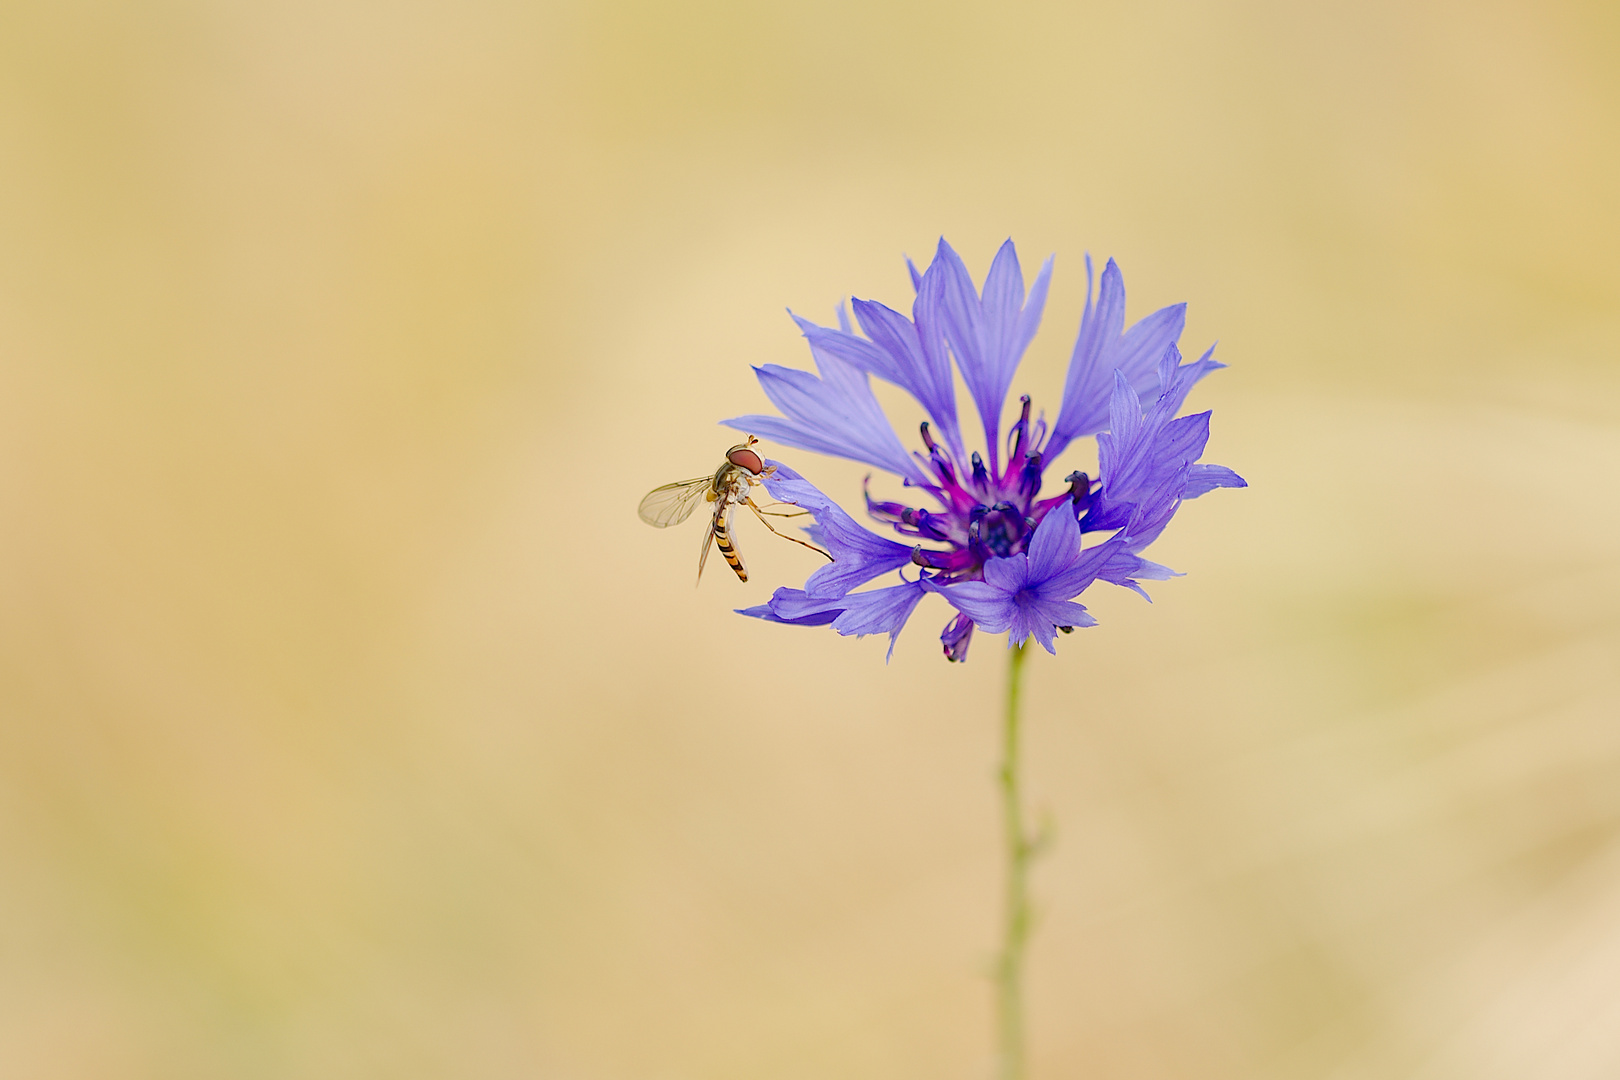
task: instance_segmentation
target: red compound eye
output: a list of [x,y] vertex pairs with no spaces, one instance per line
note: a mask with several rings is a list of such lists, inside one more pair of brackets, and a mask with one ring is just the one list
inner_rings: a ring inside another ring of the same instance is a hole
[[743,468],[756,475],[760,474],[764,468],[764,463],[758,454],[744,446],[740,446],[728,451],[727,460],[733,465]]

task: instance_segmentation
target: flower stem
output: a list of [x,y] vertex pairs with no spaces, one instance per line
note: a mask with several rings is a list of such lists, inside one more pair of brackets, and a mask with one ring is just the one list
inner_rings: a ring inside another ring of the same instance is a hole
[[1005,903],[1003,949],[997,966],[999,1049],[998,1080],[1023,1080],[1026,1076],[1022,981],[1024,950],[1030,927],[1027,877],[1035,846],[1023,822],[1019,772],[1020,688],[1027,643],[1011,649],[1003,737],[1003,759],[999,774],[1006,853]]

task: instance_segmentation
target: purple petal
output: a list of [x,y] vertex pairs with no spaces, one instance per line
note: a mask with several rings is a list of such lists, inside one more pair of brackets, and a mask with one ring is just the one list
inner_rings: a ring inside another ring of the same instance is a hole
[[1088,626],[1096,623],[1082,605],[1063,600],[1044,600],[1025,592],[1016,599],[1014,615],[1008,628],[1008,647],[1021,644],[1032,636],[1050,653],[1055,653],[1055,639],[1058,626]]
[[806,602],[803,591],[778,587],[769,603],[743,609],[735,609],[736,613],[783,624],[812,626],[831,624],[843,610],[836,603],[822,602]]
[[1080,555],[1082,538],[1079,525],[1071,504],[1061,503],[1048,512],[1037,527],[1028,547],[1029,570],[1028,577],[1030,582],[1037,583],[1051,578],[1069,569]]
[[992,558],[985,563],[983,569],[985,583],[1009,596],[1026,587],[1031,578],[1030,559],[1025,553],[1016,553],[1011,556]]
[[[942,358],[938,353],[925,349],[919,338],[919,329],[903,315],[879,303],[857,299],[853,303],[856,319],[872,345],[884,358],[883,364],[866,367],[870,371],[910,392],[921,404],[948,438],[956,431],[953,448],[960,449],[960,435],[957,429],[954,393],[947,360],[943,373],[935,370]],[[937,296],[924,300],[937,292],[937,282],[931,289],[929,276],[925,274],[917,302],[921,306],[937,303]]]
[[1114,386],[1109,405],[1109,430],[1117,444],[1127,444],[1138,436],[1143,426],[1143,412],[1139,396],[1123,372],[1116,369],[1113,374]]
[[1013,372],[1040,325],[1048,292],[1053,266],[1053,257],[1048,256],[1029,291],[1019,318],[1013,345],[1014,354],[1007,373],[1009,385]]
[[842,635],[866,636],[870,634],[887,633],[891,636],[888,655],[892,657],[892,652],[899,633],[926,591],[919,580],[848,595],[837,601],[846,608],[832,623],[833,629]]
[[994,365],[1002,362],[1000,344],[1007,341],[1015,341],[1020,317],[1025,301],[1025,292],[1021,268],[1012,239],[1007,239],[999,249],[985,278],[981,305],[985,344],[996,348],[987,349],[986,361]]
[[[978,293],[969,274],[957,253],[941,237],[934,262],[928,270],[938,281],[938,304],[929,309],[956,358],[956,364],[989,432],[994,431],[1005,390],[995,392],[996,374],[991,348],[986,339],[983,311]],[[919,330],[923,328],[927,317],[924,306],[919,304],[917,315]],[[992,436],[987,444],[993,449],[997,441]],[[1017,303],[1022,304],[1021,281]]]
[[945,338],[945,326],[951,316],[960,314],[957,302],[947,296],[952,286],[945,264],[937,257],[924,274],[922,284],[913,305],[914,330],[923,364],[919,382],[926,385],[928,396],[919,398],[939,425],[947,443],[959,460],[966,460],[957,415],[954,379],[949,350]]
[[1086,556],[1070,574],[1050,582],[1041,591],[1043,599],[1052,600],[1079,595],[1095,581],[1103,581],[1133,589],[1149,599],[1136,580],[1164,580],[1178,575],[1168,568],[1140,557],[1132,551],[1130,543],[1124,538],[1116,537],[1104,544],[1086,551]]
[[817,513],[818,534],[834,557],[834,561],[815,570],[805,582],[806,592],[815,597],[842,596],[854,588],[890,571],[912,564],[912,548],[890,541],[859,526],[846,514],[835,507]]
[[[848,330],[836,330],[815,324],[789,311],[791,315],[812,346],[892,383],[903,385],[902,370],[888,351]],[[858,313],[863,301],[853,300]]]
[[859,524],[832,500],[797,474],[784,475],[791,470],[778,466],[776,475],[764,477],[764,485],[774,499],[811,510],[816,520],[816,537],[834,557],[834,561],[815,570],[806,582],[805,594],[812,599],[834,599],[844,596],[849,590],[912,561],[912,548],[873,533]]
[[823,377],[797,369],[768,365],[754,369],[764,392],[784,416],[750,415],[723,421],[724,425],[801,449],[861,461],[917,481],[925,478],[916,464],[903,447],[872,392],[866,374],[853,365],[811,345]]
[[971,643],[974,627],[972,619],[964,613],[958,613],[940,635],[944,653],[947,659],[953,662],[965,662],[968,650]]
[[982,630],[993,634],[1006,630],[1014,618],[1016,607],[1008,594],[984,582],[971,581],[947,586],[926,585],[928,589],[939,593],[956,609],[969,617]]
[[779,587],[768,604],[745,609],[737,609],[737,613],[785,624],[810,626],[831,624],[841,635],[858,637],[887,632],[891,637],[888,655],[892,656],[895,640],[925,591],[921,582],[903,582],[896,586],[830,599],[813,599],[800,590]]
[[1055,654],[1055,640],[1058,626],[1083,627],[1095,625],[1096,621],[1082,605],[1068,601],[1049,601],[1031,600],[1021,605],[1017,617],[1009,630],[1009,645],[1020,644],[1032,635],[1050,653]]
[[1088,256],[1088,301],[1066,379],[1060,414],[1046,449],[1047,460],[1055,459],[1072,440],[1103,430],[1110,423],[1111,388],[1116,370],[1123,373],[1126,382],[1140,394],[1151,390],[1158,378],[1156,366],[1167,349],[1178,340],[1185,323],[1185,304],[1171,305],[1147,316],[1122,334],[1125,294],[1121,275],[1113,259],[1105,267],[1095,308],[1090,302],[1090,264]]
[[1123,370],[1134,385],[1145,388],[1157,379],[1156,367],[1168,348],[1178,342],[1185,325],[1186,303],[1177,303],[1158,310],[1142,319],[1124,333],[1112,350],[1115,370]]
[[1131,518],[1118,536],[1133,551],[1140,551],[1156,540],[1178,509],[1186,482],[1186,469],[1165,478],[1161,484],[1132,509]]
[[1060,573],[1051,576],[1040,583],[1038,590],[1041,597],[1050,601],[1069,599],[1079,595],[1096,580],[1100,571],[1116,553],[1126,549],[1125,543],[1116,536],[1100,545],[1083,550],[1072,565]]
[[1177,419],[1162,426],[1160,430],[1144,432],[1133,444],[1121,451],[1118,439],[1111,441],[1111,471],[1104,475],[1099,501],[1105,505],[1139,501],[1146,493],[1159,487],[1171,476],[1183,473],[1201,454],[1209,436],[1210,413],[1205,412]]
[[1018,606],[1014,619],[1008,629],[1008,646],[1012,647],[1022,644],[1033,635],[1048,652],[1055,655],[1056,626],[1045,613],[1026,603]]
[[1180,364],[1181,356],[1179,350],[1172,344],[1163,353],[1159,367],[1160,393],[1154,407],[1168,417],[1173,417],[1180,409],[1192,387],[1204,377],[1214,371],[1223,369],[1225,365],[1213,359],[1213,345],[1195,362],[1184,365]]
[[1027,306],[1022,274],[1013,242],[1009,239],[1000,247],[985,281],[982,299],[975,291],[971,278],[957,255],[942,238],[932,271],[944,280],[942,313],[943,329],[965,383],[981,417],[991,458],[991,471],[998,471],[1000,413],[1016,368],[1039,323],[1049,281],[1051,259],[1045,265]]
[[1232,470],[1224,466],[1209,464],[1193,464],[1189,470],[1187,485],[1182,497],[1186,499],[1195,498],[1213,489],[1223,487],[1242,488],[1248,486],[1246,481]]

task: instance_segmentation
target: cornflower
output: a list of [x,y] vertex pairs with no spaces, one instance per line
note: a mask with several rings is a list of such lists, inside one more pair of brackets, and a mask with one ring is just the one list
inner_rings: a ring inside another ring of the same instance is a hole
[[[1183,363],[1177,344],[1185,324],[1185,303],[1166,307],[1124,328],[1125,291],[1119,268],[1110,258],[1093,301],[1093,267],[1087,255],[1087,297],[1056,420],[1050,428],[1025,394],[1003,445],[998,427],[1018,364],[1039,326],[1053,266],[1049,257],[1027,292],[1013,241],[1002,244],[979,291],[956,253],[942,238],[926,273],[907,261],[916,294],[910,318],[876,301],[853,299],[857,334],[842,303],[835,329],[792,315],[809,343],[817,373],[770,364],[755,369],[761,387],[782,415],[746,415],[722,423],[800,449],[847,458],[883,469],[928,499],[890,500],[864,493],[867,514],[906,539],[895,541],[868,530],[802,476],[780,462],[764,482],[773,497],[811,511],[815,524],[806,531],[834,557],[799,588],[777,588],[770,601],[739,613],[781,623],[829,626],[844,635],[889,634],[890,648],[926,593],[939,594],[957,613],[940,634],[948,660],[965,661],[974,632],[1007,633],[1009,647],[1020,648],[1031,636],[1053,654],[1057,632],[1096,624],[1078,597],[1097,580],[1128,587],[1147,597],[1140,583],[1176,575],[1139,554],[1157,538],[1183,501],[1220,487],[1248,486],[1232,469],[1199,462],[1209,436],[1210,412],[1176,416],[1193,384],[1224,365],[1212,359],[1213,346],[1195,362]],[[876,399],[868,378],[874,375],[909,392],[929,416],[919,427],[920,447],[907,451]],[[1059,492],[1042,497],[1045,471],[1077,439],[1096,437],[1099,477],[1071,471]],[[983,424],[985,450],[966,450],[952,371],[953,359]],[[899,582],[861,589],[895,571]],[[1085,547],[1087,534],[1108,534],[1101,542]]]

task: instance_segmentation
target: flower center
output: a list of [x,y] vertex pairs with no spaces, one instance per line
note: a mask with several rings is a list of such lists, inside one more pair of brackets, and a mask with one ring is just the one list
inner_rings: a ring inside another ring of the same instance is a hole
[[1039,499],[1044,465],[1041,449],[1047,432],[1043,418],[1031,422],[1031,399],[1023,395],[1020,417],[1008,433],[1006,465],[1001,466],[993,452],[989,466],[976,451],[965,465],[933,438],[927,421],[919,429],[927,455],[915,454],[930,475],[930,481],[914,485],[928,492],[940,505],[933,510],[866,498],[869,515],[919,542],[912,555],[915,565],[937,572],[932,576],[943,583],[983,579],[983,565],[991,558],[1006,557],[1024,551],[1037,525],[1058,504],[1084,505],[1090,490],[1090,479],[1083,473],[1070,473],[1068,490],[1053,498]]

